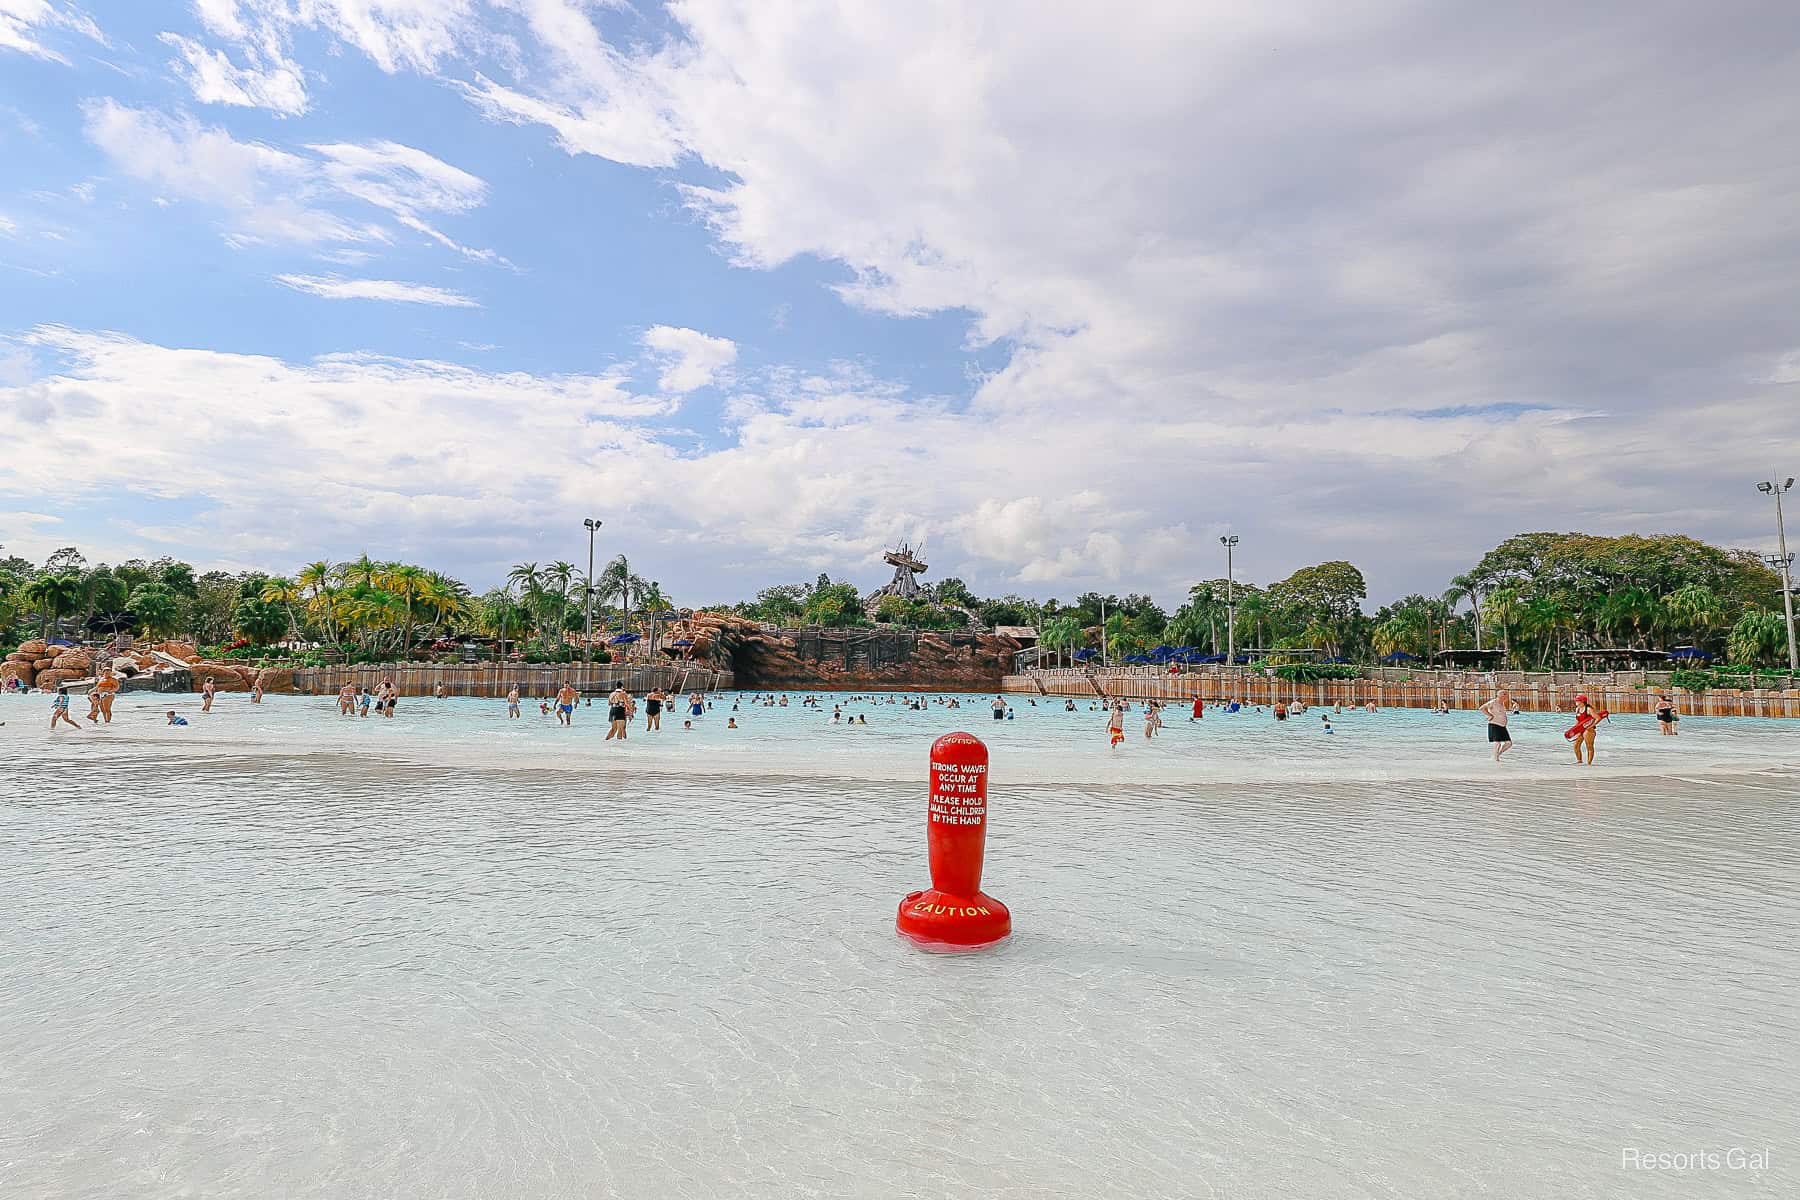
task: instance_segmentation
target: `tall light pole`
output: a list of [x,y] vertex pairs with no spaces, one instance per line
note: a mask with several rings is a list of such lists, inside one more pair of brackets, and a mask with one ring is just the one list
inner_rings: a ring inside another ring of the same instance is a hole
[[592,664],[592,606],[594,549],[595,535],[604,522],[598,519],[586,518],[583,523],[589,534],[589,550],[586,583],[584,594],[584,662]]
[[1792,476],[1783,482],[1765,481],[1758,484],[1758,490],[1773,495],[1775,501],[1778,535],[1778,556],[1770,561],[1781,574],[1790,676],[1800,671],[1800,659],[1797,660],[1791,574],[1792,558],[1786,548],[1782,500],[1783,494],[1793,487],[1795,480]]
[[1229,668],[1235,668],[1235,610],[1233,552],[1240,539],[1234,534],[1221,536],[1219,540],[1226,549],[1228,564],[1228,594],[1227,598],[1228,620],[1228,648],[1226,664]]
[[1100,601],[1100,625],[1102,636],[1102,668],[1105,669],[1107,665],[1107,635],[1105,611],[1105,601],[1103,597]]

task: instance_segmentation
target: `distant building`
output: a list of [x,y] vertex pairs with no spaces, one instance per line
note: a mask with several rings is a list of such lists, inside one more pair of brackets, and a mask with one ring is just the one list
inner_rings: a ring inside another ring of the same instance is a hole
[[993,632],[997,635],[1011,638],[1019,642],[1022,648],[1029,648],[1036,645],[1039,637],[1037,628],[1033,626],[996,626]]

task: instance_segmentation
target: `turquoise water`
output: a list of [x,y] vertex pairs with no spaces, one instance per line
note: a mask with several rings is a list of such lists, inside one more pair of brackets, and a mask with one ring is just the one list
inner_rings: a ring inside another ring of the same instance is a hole
[[[1013,701],[1017,720],[992,722],[982,696],[958,710],[853,704],[872,725],[832,728],[826,711],[742,707],[728,732],[729,696],[697,725],[605,746],[597,708],[566,731],[534,712],[508,723],[502,701],[405,699],[395,720],[337,718],[330,699],[226,696],[185,730],[159,724],[169,700],[129,695],[112,729],[47,734],[47,697],[0,700],[0,963],[0,1194],[27,1196],[573,1197],[836,1196],[1712,1197],[1795,1194],[1800,971],[1789,943],[1800,912],[1799,725],[1690,718],[1670,741],[1646,717],[1609,721],[1596,768],[1575,768],[1554,715],[1516,717],[1520,748],[1496,768],[1479,717],[1398,710],[1291,721],[1170,711],[1165,735],[1107,748],[1102,714]],[[958,726],[987,739],[994,754],[986,889],[1013,908],[1015,937],[976,957],[921,955],[893,934],[898,898],[923,884],[926,746]],[[1774,1165],[1758,1170],[1626,1171],[1621,1153],[1772,1146]]]

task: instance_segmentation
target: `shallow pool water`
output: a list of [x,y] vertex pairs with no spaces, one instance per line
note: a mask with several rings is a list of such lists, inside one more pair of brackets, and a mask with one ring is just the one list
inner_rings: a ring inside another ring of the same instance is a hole
[[[160,725],[165,699],[127,695],[112,729],[48,735],[45,697],[0,701],[0,1029],[0,1194],[26,1196],[584,1197],[841,1196],[1669,1197],[1791,1195],[1800,1184],[1800,1002],[1792,932],[1800,915],[1800,724],[1690,719],[1668,740],[1645,718],[1609,721],[1596,768],[1574,767],[1555,715],[1515,717],[1520,748],[1496,768],[1478,715],[1398,711],[1291,720],[1169,710],[1166,734],[1108,750],[1101,713],[1013,697],[1015,721],[992,722],[982,696],[922,712],[828,695],[823,710],[762,708],[726,693],[699,722],[607,747],[598,708],[564,731],[536,713],[508,723],[501,701],[406,699],[395,720],[336,718],[331,699],[227,696],[183,730]],[[1012,941],[979,956],[922,955],[893,934],[895,904],[925,880],[923,783],[930,738],[963,726],[993,748],[987,889],[1014,910]],[[1632,1169],[1624,1155],[1769,1149],[1761,1168]],[[869,715],[869,727],[829,724],[836,703]]]

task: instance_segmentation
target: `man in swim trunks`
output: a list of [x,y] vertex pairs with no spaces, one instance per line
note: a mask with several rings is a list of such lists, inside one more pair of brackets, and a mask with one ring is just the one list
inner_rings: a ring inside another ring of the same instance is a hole
[[1123,701],[1116,701],[1109,710],[1107,728],[1109,735],[1109,745],[1116,748],[1124,739],[1123,731],[1126,713]]
[[520,717],[520,694],[516,684],[509,689],[506,698],[509,719],[515,719]]
[[572,714],[577,697],[575,690],[565,679],[556,695],[556,709],[558,722],[565,726],[572,726]]
[[997,695],[994,699],[992,705],[994,720],[1005,720],[1006,704],[1002,696]]
[[609,729],[604,739],[609,741],[615,739],[624,740],[627,735],[628,704],[631,697],[621,682],[608,696],[608,711]]
[[1493,746],[1493,759],[1497,762],[1504,753],[1511,749],[1513,745],[1508,726],[1509,715],[1519,711],[1512,700],[1508,689],[1502,687],[1490,700],[1480,706],[1480,711],[1486,714],[1488,722],[1488,740]]

